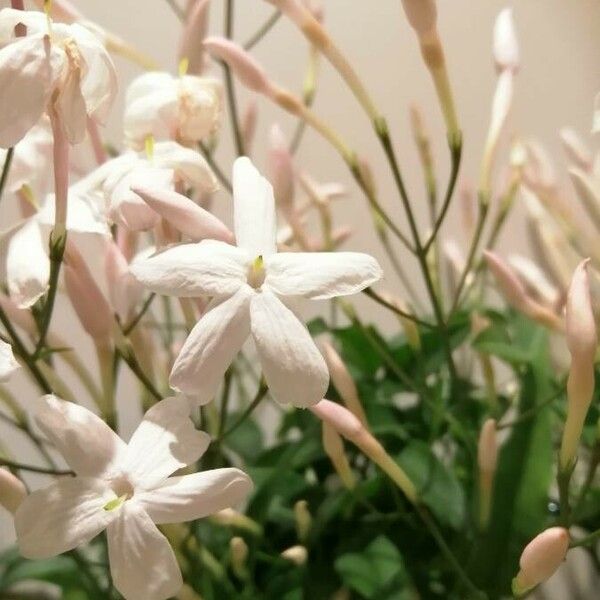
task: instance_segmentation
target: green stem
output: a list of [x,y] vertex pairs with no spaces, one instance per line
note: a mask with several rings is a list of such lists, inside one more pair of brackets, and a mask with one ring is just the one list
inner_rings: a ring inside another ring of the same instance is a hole
[[139,323],[150,307],[150,306],[156,295],[155,293],[151,293],[145,302],[137,315],[131,319],[130,323],[125,326],[122,330],[124,335],[127,336],[132,332]]
[[382,306],[393,312],[399,316],[407,319],[421,326],[428,328],[435,328],[436,326],[429,323],[418,318],[412,314],[402,310],[390,303],[380,296],[371,288],[366,288],[363,292],[364,294]]
[[0,199],[1,199],[7,182],[14,153],[14,147],[10,147],[7,151],[2,171],[0,178]]
[[599,529],[584,537],[577,540],[573,540],[568,547],[573,548],[578,547],[587,546],[595,542],[600,539],[600,529]]
[[282,12],[277,8],[272,14],[263,24],[243,45],[243,46],[246,51],[249,51],[262,40],[277,23],[282,16]]
[[268,390],[268,388],[265,382],[262,380],[254,399],[241,416],[236,420],[232,426],[220,435],[217,439],[218,442],[221,442],[241,426],[257,407],[265,396]]
[[117,345],[116,348],[116,352],[124,361],[142,384],[153,397],[157,401],[162,400],[163,396],[155,387],[151,380],[147,377],[136,358],[132,348],[127,346]]
[[68,470],[58,470],[51,468],[46,468],[15,462],[4,458],[0,458],[0,465],[5,466],[11,469],[27,471],[35,473],[59,476],[73,476],[75,472]]

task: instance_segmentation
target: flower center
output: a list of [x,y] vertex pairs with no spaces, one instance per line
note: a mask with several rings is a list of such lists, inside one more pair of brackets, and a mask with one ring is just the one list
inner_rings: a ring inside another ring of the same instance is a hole
[[266,274],[264,267],[264,261],[262,255],[258,255],[251,264],[248,271],[247,281],[250,286],[256,289],[260,288],[264,282]]
[[116,497],[107,502],[102,508],[106,511],[113,511],[120,507],[123,503],[132,498],[134,494],[134,490],[133,486],[126,476],[121,475],[111,480],[110,485]]

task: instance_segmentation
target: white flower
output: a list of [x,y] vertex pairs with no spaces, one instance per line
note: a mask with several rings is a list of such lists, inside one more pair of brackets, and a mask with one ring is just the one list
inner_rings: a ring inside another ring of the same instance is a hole
[[[0,147],[10,147],[17,143],[40,118],[50,103],[60,119],[68,139],[72,144],[82,141],[85,135],[87,116],[104,123],[114,99],[117,87],[115,70],[111,59],[101,42],[87,29],[77,24],[50,23],[42,12],[4,9],[0,13],[0,45],[4,46],[0,51]],[[14,27],[21,23],[27,28],[27,36],[14,38]]]
[[221,112],[221,84],[215,79],[190,75],[175,77],[166,72],[150,72],[140,76],[131,83],[127,91],[124,124],[126,142],[135,149],[143,148],[145,139],[151,135],[157,140],[176,140],[187,145],[198,142],[216,131],[219,124]]
[[0,339],[0,383],[8,380],[16,370],[20,368],[19,364],[15,359],[11,345]]
[[146,152],[129,151],[97,168],[95,177],[105,196],[109,217],[115,222],[133,230],[145,230],[153,227],[159,222],[159,215],[146,204],[142,198],[130,189],[137,185],[173,190],[177,181],[206,192],[214,192],[217,188],[217,180],[203,157],[197,152],[170,141],[155,143],[150,157]]
[[176,595],[183,583],[173,550],[155,525],[194,520],[238,503],[250,492],[251,480],[238,469],[226,468],[172,478],[172,473],[198,460],[209,444],[209,436],[195,429],[189,417],[189,406],[184,398],[167,398],[151,408],[127,445],[100,418],[81,406],[46,395],[39,402],[35,418],[43,431],[77,476],[61,478],[47,488],[34,492],[23,501],[15,516],[15,525],[20,551],[26,558],[41,559],[57,555],[89,542],[106,528],[111,572],[116,589],[128,600],[162,600]]
[[257,347],[265,378],[276,400],[302,407],[314,404],[321,399],[328,386],[328,371],[324,360],[305,327],[285,303],[297,297],[324,299],[356,293],[378,280],[382,273],[377,261],[364,253],[277,253],[275,208],[272,187],[258,172],[247,157],[236,160],[233,172],[234,200],[234,222],[237,247],[213,240],[175,246],[132,266],[132,272],[142,283],[157,293],[184,297],[213,296],[212,305],[189,335],[173,367],[170,380],[172,387],[205,403],[213,398],[222,376],[250,333]]
[[[12,236],[8,243],[6,259],[6,275],[9,294],[19,308],[26,308],[31,306],[47,291],[50,271],[50,260],[48,254],[50,233],[54,222],[54,195],[50,193],[41,209],[24,223]],[[69,189],[69,210],[67,218],[67,230],[76,234],[75,239],[89,235],[106,237],[110,236],[110,230],[107,224],[106,216],[99,203],[100,198],[89,188],[94,181],[88,177],[81,180]]]

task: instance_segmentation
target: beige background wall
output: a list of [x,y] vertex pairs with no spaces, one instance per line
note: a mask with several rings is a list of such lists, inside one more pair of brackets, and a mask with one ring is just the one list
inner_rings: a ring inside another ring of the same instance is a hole
[[[522,52],[522,67],[516,87],[516,102],[512,122],[513,132],[538,138],[554,153],[558,167],[564,164],[555,132],[562,126],[571,125],[586,136],[590,128],[593,97],[600,88],[600,2],[596,0],[523,0],[513,3]],[[400,11],[400,0],[324,0],[327,26],[366,83],[389,121],[413,202],[425,227],[426,202],[421,185],[421,175],[408,129],[408,106],[412,101],[422,105],[435,141],[434,152],[441,182],[445,182],[448,166],[443,127],[429,77],[422,65],[416,42]],[[488,122],[490,101],[496,80],[490,50],[494,17],[508,3],[497,0],[439,0],[440,23],[465,140],[465,157],[461,174],[463,180],[477,181],[479,157]],[[79,8],[89,17],[127,39],[174,73],[179,23],[165,0],[74,0]],[[334,125],[355,149],[368,158],[377,177],[384,205],[404,224],[400,206],[382,155],[364,115],[331,68],[323,64],[315,110]],[[333,150],[310,132],[298,156],[298,163],[319,180],[347,182],[351,196],[336,207],[338,222],[354,225],[357,234],[346,246],[378,255],[388,274],[387,287],[399,291],[372,231],[365,225],[370,222],[365,204]],[[272,77],[294,90],[300,90],[307,50],[304,40],[295,28],[282,19],[270,36],[256,47],[255,56],[264,63]],[[236,37],[244,41],[273,10],[263,0],[237,0]],[[255,156],[258,166],[264,166],[264,149],[269,126],[276,120],[291,134],[294,124],[286,115],[259,99],[260,117]],[[110,122],[107,138],[119,144],[124,89],[139,70],[118,57],[116,63],[120,74],[121,92]],[[501,243],[504,248],[525,248],[521,212],[517,209]],[[463,239],[458,210],[451,212],[443,236]],[[219,159],[228,172],[232,166],[230,132],[225,129]],[[221,31],[223,0],[213,0],[212,30]],[[371,312],[373,306],[360,299],[365,316],[391,326],[393,322]],[[69,333],[73,324],[71,309],[64,307],[58,321]],[[0,517],[0,546],[11,537],[10,525]],[[220,213],[229,216],[230,202],[225,195],[219,197]],[[402,255],[409,271],[415,273],[413,261]],[[0,423],[0,436],[5,439],[9,432]],[[241,91],[240,104],[244,106],[249,96]]]

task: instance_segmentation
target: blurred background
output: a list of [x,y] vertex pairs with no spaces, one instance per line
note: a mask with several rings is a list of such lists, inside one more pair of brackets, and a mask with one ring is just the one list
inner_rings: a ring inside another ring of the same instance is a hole
[[[510,130],[514,135],[540,140],[550,152],[568,194],[572,194],[563,170],[564,162],[557,131],[568,124],[588,140],[594,96],[600,89],[600,2],[596,0],[529,0],[514,3],[514,15],[520,43],[522,67],[517,78]],[[363,79],[389,123],[410,196],[424,231],[427,225],[427,204],[420,167],[409,127],[409,105],[414,102],[421,107],[433,142],[433,152],[440,186],[445,186],[449,165],[444,126],[429,76],[422,63],[418,46],[401,10],[400,0],[323,0],[326,26]],[[462,183],[477,182],[480,156],[489,121],[490,105],[496,79],[491,53],[493,23],[498,12],[510,3],[497,0],[439,0],[439,22],[464,139],[464,151],[460,179]],[[126,39],[166,70],[177,73],[177,43],[181,24],[167,0],[73,0],[77,7],[90,19]],[[384,157],[362,110],[329,65],[322,63],[314,107],[372,167],[384,206],[402,227],[406,223]],[[402,294],[372,228],[367,204],[336,153],[309,130],[297,156],[297,165],[321,182],[339,181],[347,185],[349,196],[335,204],[336,225],[349,224],[355,232],[345,247],[377,255],[388,275],[384,285],[391,291]],[[308,54],[307,44],[296,28],[282,18],[269,35],[254,48],[253,54],[265,66],[272,78],[300,95]],[[296,123],[281,111],[258,97],[259,119],[253,154],[256,165],[264,169],[268,130],[276,121],[290,137]],[[264,0],[237,0],[234,38],[246,41],[274,10]],[[120,57],[115,58],[121,86],[120,95],[104,134],[107,141],[120,148],[124,93],[129,82],[141,71]],[[501,238],[499,248],[527,252],[523,210],[517,205]],[[593,588],[585,587],[586,571],[579,572],[580,593],[564,578],[547,586],[547,598],[591,598]],[[80,340],[79,326],[68,303],[62,302],[54,318],[64,337]],[[457,197],[443,229],[443,239],[455,238],[464,250],[467,244],[460,222],[461,212]],[[217,158],[224,171],[230,172],[233,158],[231,130],[225,125],[222,131]],[[365,298],[356,299],[365,320],[377,320],[382,326],[396,324]],[[223,1],[212,0],[211,32],[223,32]],[[215,199],[216,211],[229,221],[231,217],[230,200],[224,193]],[[0,513],[0,547],[11,542],[12,526]],[[0,425],[0,436],[16,449],[28,452],[25,444]],[[416,274],[416,263],[398,248],[408,274]],[[126,437],[136,423],[134,410],[121,432]],[[244,90],[238,90],[241,111],[252,97]],[[26,407],[33,389],[24,383],[20,388]],[[122,396],[133,389],[125,377]],[[82,338],[83,353],[94,354]],[[10,216],[3,207],[3,229]],[[506,139],[500,162],[506,164]],[[415,277],[415,288],[420,289],[420,277]]]

